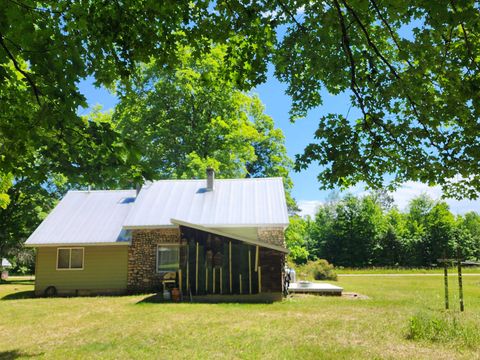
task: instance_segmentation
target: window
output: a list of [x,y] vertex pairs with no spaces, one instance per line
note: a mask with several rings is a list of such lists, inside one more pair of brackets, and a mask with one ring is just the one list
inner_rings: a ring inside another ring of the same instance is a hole
[[179,267],[179,246],[159,246],[157,249],[157,272],[164,272],[177,271]]
[[57,270],[83,270],[84,256],[84,248],[57,248]]

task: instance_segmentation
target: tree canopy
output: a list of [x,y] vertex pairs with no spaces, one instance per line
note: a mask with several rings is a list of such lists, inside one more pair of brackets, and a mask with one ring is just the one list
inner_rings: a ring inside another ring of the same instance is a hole
[[[222,74],[242,89],[247,89],[266,80],[267,63],[273,62],[276,76],[288,85],[287,93],[293,98],[292,119],[306,115],[307,110],[322,105],[321,90],[325,89],[334,94],[345,93],[351,95],[351,105],[359,110],[362,116],[353,118],[343,114],[327,114],[320,119],[315,142],[307,146],[304,153],[297,158],[297,170],[316,162],[323,166],[319,178],[323,187],[345,187],[363,181],[373,187],[410,180],[441,185],[447,195],[476,198],[480,187],[478,138],[480,31],[480,14],[477,1],[472,0],[460,1],[330,0],[320,2],[289,0],[261,2],[221,1],[178,1],[132,0],[107,2],[98,0],[55,1],[5,0],[0,9],[0,164],[1,207],[8,202],[4,188],[27,167],[35,167],[39,176],[58,171],[86,181],[95,180],[95,171],[89,167],[92,161],[120,166],[125,156],[120,146],[129,151],[131,147],[116,143],[109,123],[83,122],[77,114],[78,106],[85,106],[85,99],[77,84],[87,76],[93,76],[97,85],[112,87],[118,80],[127,85],[132,83],[142,63],[149,63],[153,57],[160,67],[177,67],[182,47],[189,46],[196,58],[209,52],[213,44],[224,44],[228,71]],[[98,159],[97,150],[92,144],[103,146],[105,158]],[[43,166],[36,166],[39,158]]]
[[178,61],[176,69],[165,68],[155,60],[140,68],[133,85],[119,88],[120,100],[113,114],[113,122],[121,137],[134,144],[139,155],[139,161],[133,163],[129,171],[119,174],[116,178],[129,180],[136,179],[140,181],[170,178],[203,178],[207,167],[214,168],[220,178],[275,176],[283,177],[290,209],[295,209],[296,205],[290,194],[292,183],[289,172],[293,164],[287,155],[282,131],[274,126],[273,119],[264,113],[264,107],[258,97],[238,90],[234,83],[225,78],[224,74],[229,70],[225,59],[226,47],[218,45],[200,59],[193,56],[192,48],[186,47],[178,51]]
[[289,91],[294,101],[292,116],[303,115],[306,109],[322,104],[319,91],[322,87],[334,94],[348,91],[351,96],[351,104],[360,110],[361,116],[356,118],[344,114],[327,114],[321,118],[315,136],[317,141],[307,146],[304,153],[297,158],[297,168],[303,168],[315,160],[325,167],[318,177],[325,187],[338,186],[347,187],[360,181],[377,188],[386,182],[395,185],[407,180],[419,181],[430,184],[440,184],[447,195],[476,198],[480,188],[478,135],[480,128],[479,116],[480,54],[479,22],[480,14],[477,1],[417,1],[371,0],[365,1],[334,0],[322,2],[306,2],[301,21],[288,27],[286,36],[278,46],[279,55],[274,57],[278,76],[289,83]]
[[[17,168],[17,175],[7,192],[9,203],[5,209],[0,209],[0,257],[17,252],[28,236],[68,189],[90,184],[95,187],[132,187],[137,182],[169,178],[204,178],[206,167],[214,167],[219,178],[273,176],[283,176],[289,210],[296,211],[296,204],[290,193],[292,182],[288,174],[293,164],[287,155],[282,131],[274,127],[273,119],[264,113],[264,107],[258,97],[239,90],[234,83],[221,75],[229,70],[225,62],[225,46],[216,46],[201,58],[194,57],[190,48],[186,47],[178,55],[177,69],[165,68],[154,60],[138,68],[134,82],[126,86],[119,84],[117,90],[120,100],[113,111],[103,112],[100,107],[95,107],[90,114],[81,118],[85,125],[83,129],[87,135],[91,128],[106,128],[111,137],[106,140],[100,138],[74,160],[78,167],[95,173],[92,177],[66,176],[69,171],[48,171],[38,172],[36,167]],[[36,159],[38,168],[51,159],[39,153]]]

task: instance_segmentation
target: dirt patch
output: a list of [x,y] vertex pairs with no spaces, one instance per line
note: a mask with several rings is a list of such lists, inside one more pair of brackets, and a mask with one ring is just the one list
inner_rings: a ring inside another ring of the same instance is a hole
[[362,300],[370,299],[368,296],[353,292],[343,292],[342,295],[343,298],[353,299],[357,299]]

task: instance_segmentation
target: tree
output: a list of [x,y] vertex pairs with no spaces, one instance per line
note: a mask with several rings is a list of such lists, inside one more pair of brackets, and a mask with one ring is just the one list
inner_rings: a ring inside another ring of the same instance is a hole
[[126,88],[120,87],[120,101],[113,114],[113,121],[117,129],[128,142],[136,143],[137,151],[140,156],[140,161],[132,166],[131,171],[117,176],[128,180],[135,179],[190,178],[203,177],[207,167],[213,167],[221,178],[272,176],[283,177],[287,193],[289,209],[295,209],[296,204],[289,194],[293,184],[288,174],[293,162],[287,157],[282,130],[274,127],[273,119],[265,114],[263,105],[257,96],[251,96],[237,89],[234,83],[225,79],[224,74],[229,71],[225,60],[226,48],[218,46],[200,59],[194,58],[191,48],[184,48],[178,52],[178,64],[176,70],[166,69],[162,65],[154,61],[142,67],[133,86]]
[[374,249],[374,264],[380,266],[397,266],[401,264],[404,265],[410,260],[407,255],[407,249],[405,241],[406,235],[407,235],[406,218],[405,214],[400,213],[397,208],[392,208],[391,210],[384,214],[386,227],[379,237],[376,245]]
[[348,195],[338,202],[329,205],[320,209],[316,216],[317,234],[316,232],[317,240],[322,243],[319,257],[324,258],[336,265],[360,267],[364,266],[371,265],[374,259],[374,249],[383,228],[382,210],[378,203],[370,196],[359,198],[352,195]]
[[[93,76],[96,84],[111,87],[118,81],[130,82],[140,63],[148,63],[153,56],[163,66],[175,67],[177,63],[177,47],[182,44],[190,44],[197,55],[208,52],[216,33],[229,40],[228,57],[232,66],[227,74],[246,88],[264,78],[259,68],[266,67],[265,57],[266,49],[272,45],[270,38],[274,35],[261,29],[264,21],[251,23],[251,29],[256,28],[257,37],[250,37],[255,44],[247,44],[240,32],[230,28],[229,20],[216,15],[211,11],[209,2],[172,1],[162,2],[147,0],[140,2],[134,0],[105,2],[97,0],[91,1],[61,1],[5,0],[0,10],[0,182],[12,185],[12,181],[4,181],[7,176],[17,178],[22,167],[31,165],[40,150],[45,161],[45,167],[37,169],[40,175],[54,171],[61,171],[69,177],[78,176],[88,177],[90,182],[96,181],[94,173],[77,162],[76,155],[88,150],[82,143],[96,145],[114,137],[116,133],[104,125],[97,128],[96,124],[88,124],[89,131],[84,131],[86,125],[77,114],[78,107],[86,106],[84,95],[79,92],[78,83],[88,76]],[[2,185],[2,206],[5,206],[7,193]],[[117,153],[105,143],[111,157]],[[255,67],[255,71],[248,70],[251,65]]]
[[387,211],[374,193],[363,197],[348,195],[334,200],[320,206],[315,216],[315,220],[296,218],[292,221],[287,234],[287,244],[294,258],[299,254],[308,253],[308,260],[327,259],[335,265],[354,267],[375,266],[400,266],[429,267],[437,264],[437,259],[442,257],[445,251],[447,258],[455,257],[459,247],[463,258],[476,260],[480,259],[480,216],[472,212],[456,217],[452,214],[444,201],[436,202],[424,194],[411,200],[408,212],[400,212],[395,206]]
[[305,220],[298,216],[291,216],[290,219],[290,224],[285,232],[285,238],[287,247],[290,252],[288,258],[296,264],[302,264],[306,263],[309,257],[309,253],[307,249],[308,237],[309,237],[308,224],[309,220]]
[[[317,141],[307,146],[304,153],[297,158],[297,168],[302,169],[315,160],[325,167],[318,176],[325,187],[346,187],[362,181],[375,188],[380,188],[386,182],[393,186],[408,180],[441,185],[444,193],[454,196],[476,198],[480,189],[480,176],[476,169],[480,156],[475,138],[479,130],[480,43],[478,38],[480,13],[476,1],[409,1],[400,3],[394,0],[378,1],[331,0],[322,2],[302,2],[293,10],[289,1],[284,9],[291,12],[284,15],[290,24],[275,58],[277,76],[289,83],[288,92],[293,98],[292,116],[303,116],[306,110],[322,104],[319,89],[324,88],[335,95],[344,92],[351,95],[351,105],[359,109],[360,117],[348,118],[341,114],[328,114],[322,117],[315,135]],[[301,20],[294,21],[299,6],[303,6]]]
[[[26,150],[24,156],[19,158],[14,178],[11,174],[8,186],[4,189],[7,201],[4,207],[0,207],[0,256],[14,257],[17,265],[22,262],[18,258],[28,258],[28,253],[20,250],[24,242],[57,203],[69,188],[77,188],[91,184],[95,184],[100,187],[109,186],[116,186],[118,182],[116,177],[111,175],[117,172],[125,171],[135,159],[129,159],[123,143],[119,138],[111,122],[111,116],[102,112],[97,108],[90,114],[81,118],[84,126],[76,130],[78,137],[72,137],[67,136],[68,142],[51,149],[45,148]],[[84,175],[68,169],[77,167],[86,171]],[[49,155],[45,153],[52,151],[56,153]],[[96,142],[91,142],[92,138],[97,138]],[[64,176],[66,172],[70,177]]]
[[455,218],[449,209],[448,205],[444,202],[437,202],[427,215],[426,217],[427,235],[424,248],[424,263],[429,265],[437,263],[437,259],[442,258],[444,253],[451,257],[455,255],[455,251],[457,247],[457,240],[455,232],[456,224]]
[[[213,44],[225,44],[228,70],[223,75],[245,90],[265,81],[268,61],[273,61],[276,77],[288,84],[287,93],[293,98],[292,119],[303,115],[310,109],[322,104],[321,88],[334,94],[345,93],[351,96],[351,104],[362,114],[354,120],[337,113],[322,116],[316,135],[318,141],[309,145],[297,160],[297,170],[316,160],[324,166],[319,178],[324,187],[348,186],[361,181],[378,188],[388,180],[393,186],[407,179],[441,185],[446,194],[475,198],[480,188],[480,176],[477,170],[480,153],[477,146],[479,97],[479,15],[477,1],[435,1],[355,0],[242,2],[238,1],[179,1],[131,0],[106,2],[98,0],[52,1],[4,0],[0,12],[0,177],[12,176],[16,178],[22,163],[34,161],[32,153],[41,148],[48,166],[37,171],[56,171],[55,165],[64,157],[70,159],[80,152],[76,145],[79,140],[97,144],[103,134],[90,133],[88,137],[80,130],[86,127],[77,114],[78,106],[85,106],[85,99],[78,89],[78,82],[88,76],[93,76],[97,85],[111,86],[119,80],[126,84],[132,81],[140,64],[155,58],[160,66],[175,68],[178,63],[178,47],[189,45],[197,58],[208,52]],[[73,161],[60,169],[73,175],[87,172]]]
[[53,208],[57,204],[58,200],[65,190],[65,178],[61,176],[54,176],[51,181],[40,184],[34,182],[29,178],[25,177],[17,180],[13,186],[9,188],[8,193],[10,200],[10,204],[4,209],[0,209],[0,258],[9,258],[16,257],[23,244],[28,237]]
[[466,213],[463,217],[460,216],[457,220],[457,226],[460,232],[457,234],[458,244],[460,245],[462,253],[467,258],[474,259],[480,259],[480,215],[471,211]]

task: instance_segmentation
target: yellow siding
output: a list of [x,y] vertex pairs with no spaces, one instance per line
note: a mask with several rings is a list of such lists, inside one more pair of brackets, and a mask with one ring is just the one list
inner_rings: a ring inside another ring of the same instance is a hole
[[55,286],[59,294],[107,293],[114,292],[125,292],[127,284],[127,270],[128,246],[84,246],[84,270],[56,270],[57,252],[57,247],[41,247],[37,248],[35,291],[40,296],[48,286]]

